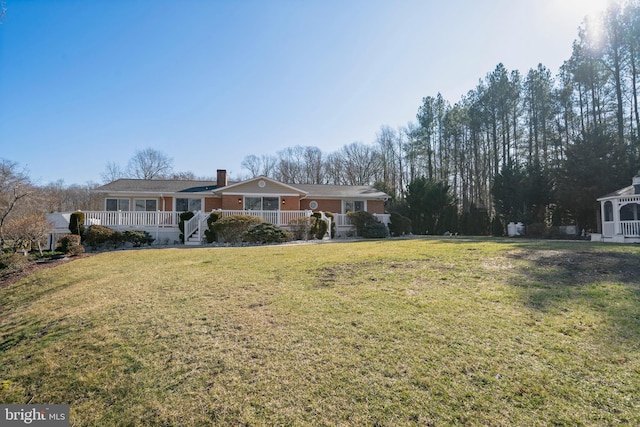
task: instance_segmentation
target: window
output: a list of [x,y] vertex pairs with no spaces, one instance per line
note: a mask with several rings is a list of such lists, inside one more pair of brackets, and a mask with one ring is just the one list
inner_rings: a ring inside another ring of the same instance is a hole
[[262,210],[261,202],[261,198],[259,197],[245,197],[245,210]]
[[279,209],[279,197],[245,197],[245,210],[267,210],[267,211]]
[[613,207],[612,202],[608,201],[604,203],[604,214],[605,216],[604,221],[613,221]]
[[632,204],[628,204],[621,207],[620,210],[620,220],[623,221],[634,221],[638,219],[637,216],[636,208],[637,204],[633,203]]
[[128,211],[130,210],[129,203],[129,199],[106,199],[106,210],[109,211]]
[[343,211],[345,214],[349,212],[365,211],[365,202],[363,201],[357,201],[348,200],[344,201],[344,207]]
[[135,202],[135,211],[156,211],[157,209],[157,200],[155,199],[135,199],[134,204]]
[[189,211],[193,212],[201,210],[201,199],[185,198],[176,198],[176,211],[181,212],[185,212]]
[[263,197],[262,206],[263,204],[263,210],[278,210],[279,208],[279,197]]

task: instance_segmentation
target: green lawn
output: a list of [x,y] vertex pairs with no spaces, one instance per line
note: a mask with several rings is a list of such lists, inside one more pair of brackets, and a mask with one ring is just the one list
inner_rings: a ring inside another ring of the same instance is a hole
[[577,242],[477,241],[415,239],[238,248],[154,249],[104,253],[37,272],[22,281],[0,288],[0,403],[69,403],[73,426],[145,425],[290,425],[294,426],[503,425],[640,425],[640,247]]

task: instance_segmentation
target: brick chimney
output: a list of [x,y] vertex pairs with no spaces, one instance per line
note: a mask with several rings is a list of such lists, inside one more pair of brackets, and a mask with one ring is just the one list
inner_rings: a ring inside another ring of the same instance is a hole
[[217,187],[224,187],[228,185],[227,176],[227,171],[224,169],[218,169],[217,172],[217,179],[216,181]]

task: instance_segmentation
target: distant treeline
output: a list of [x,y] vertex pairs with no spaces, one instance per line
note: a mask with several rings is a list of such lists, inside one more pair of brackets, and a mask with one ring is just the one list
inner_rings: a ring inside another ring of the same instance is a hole
[[292,147],[279,152],[274,156],[247,156],[242,165],[253,175],[266,175],[290,183],[374,184],[394,196],[399,205],[404,201],[409,184],[421,177],[448,185],[460,213],[481,210],[493,218],[546,224],[577,223],[584,228],[596,228],[597,197],[627,185],[640,166],[638,86],[640,73],[640,8],[636,0],[614,5],[596,19],[585,19],[573,44],[573,52],[555,75],[541,63],[524,75],[516,70],[510,71],[501,63],[456,103],[452,104],[439,94],[425,97],[417,112],[416,121],[397,129],[382,125],[374,144],[353,143],[327,155],[315,147]]

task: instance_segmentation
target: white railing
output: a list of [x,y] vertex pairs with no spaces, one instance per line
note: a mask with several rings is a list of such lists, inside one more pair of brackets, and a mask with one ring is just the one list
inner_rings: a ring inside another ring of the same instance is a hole
[[[150,212],[126,211],[85,211],[85,226],[95,224],[117,228],[154,227],[177,227],[179,222],[179,216],[181,212],[160,211]],[[287,210],[275,211],[253,210],[219,210],[223,217],[235,215],[247,215],[259,217],[265,221],[280,226],[286,226],[293,220],[311,215],[312,211],[306,210]],[[197,230],[206,219],[208,215],[207,213],[200,213],[193,217],[198,220],[186,221],[184,235],[188,236]],[[346,214],[333,214],[337,226],[352,226],[351,222]],[[390,214],[373,214],[383,223],[388,224],[390,220]],[[634,230],[638,231],[637,224]],[[627,221],[633,224],[634,221]]]
[[640,237],[640,221],[620,221],[621,229],[621,234],[626,237]]
[[200,225],[202,221],[202,215],[200,211],[196,211],[191,219],[185,221],[184,224],[184,233],[183,233],[185,241],[190,237],[197,231],[199,234],[201,229]]
[[221,210],[222,217],[226,217],[236,215],[246,215],[258,217],[269,223],[280,226],[287,226],[293,220],[304,217],[308,217],[311,215],[311,211],[305,210],[300,211],[296,210],[268,211],[262,210]]
[[85,217],[85,225],[101,225],[111,227],[176,227],[178,223],[180,213],[176,212],[157,211],[153,212],[125,211],[84,211]]

